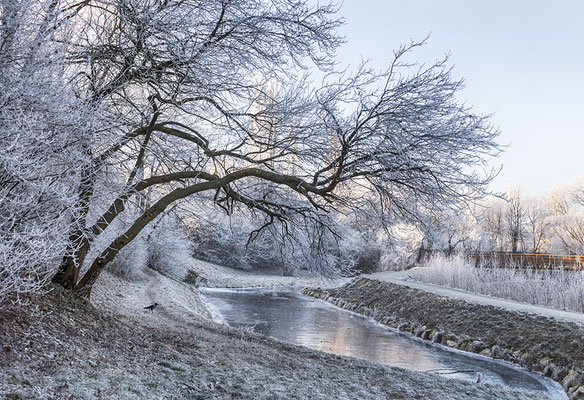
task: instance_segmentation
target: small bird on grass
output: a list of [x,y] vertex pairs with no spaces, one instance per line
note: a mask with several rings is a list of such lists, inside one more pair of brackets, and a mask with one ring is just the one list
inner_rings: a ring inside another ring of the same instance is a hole
[[477,378],[475,383],[480,383],[482,381],[482,377],[481,373],[477,373]]
[[160,304],[157,303],[155,303],[149,306],[144,307],[144,309],[149,310],[150,310],[152,313],[154,309]]

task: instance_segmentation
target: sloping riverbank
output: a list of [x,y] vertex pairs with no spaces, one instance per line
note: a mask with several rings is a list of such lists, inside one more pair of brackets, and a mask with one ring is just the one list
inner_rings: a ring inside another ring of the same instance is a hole
[[465,351],[469,351],[519,364],[532,370],[539,371],[560,383],[571,398],[576,399],[584,398],[584,327],[578,324],[482,304],[475,304],[462,300],[446,297],[394,283],[360,278],[340,288],[330,289],[306,289],[304,293],[330,302],[338,306],[373,318],[385,325],[409,332],[421,338]]
[[307,271],[301,270],[296,271],[295,276],[283,276],[281,272],[275,271],[248,271],[240,269],[231,268],[199,260],[194,260],[192,268],[192,272],[202,281],[203,285],[209,287],[232,288],[246,288],[259,287],[263,288],[292,287],[302,288],[309,287],[338,287],[349,282],[349,278],[342,278],[330,279],[312,274]]
[[[29,306],[16,310],[0,312],[0,397],[10,399],[90,399],[99,398],[154,399],[166,398],[181,399],[396,399],[544,399],[545,394],[516,391],[495,386],[469,383],[385,366],[352,358],[332,355],[284,343],[265,337],[210,322],[194,287],[151,272],[145,282],[128,282],[107,274],[103,275],[95,289],[93,305],[80,302],[56,287],[50,294],[31,297]],[[141,309],[154,301],[162,304],[152,312]]]

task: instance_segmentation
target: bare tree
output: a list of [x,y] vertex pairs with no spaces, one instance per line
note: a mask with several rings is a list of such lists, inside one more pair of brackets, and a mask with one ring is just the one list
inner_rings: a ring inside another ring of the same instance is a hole
[[[453,80],[446,59],[424,67],[408,60],[409,52],[421,44],[401,47],[385,72],[375,73],[364,66],[352,76],[332,71],[332,54],[342,40],[334,33],[341,22],[335,18],[336,5],[309,6],[307,2],[294,0],[230,0],[218,1],[98,0],[77,3],[55,3],[61,18],[76,26],[61,39],[68,45],[66,76],[71,77],[76,93],[108,118],[81,153],[91,162],[77,166],[79,178],[76,223],[69,233],[69,246],[55,281],[81,294],[87,294],[105,266],[154,219],[178,201],[210,202],[232,213],[242,206],[250,209],[264,220],[254,236],[278,222],[287,234],[309,226],[311,248],[324,251],[331,236],[338,235],[328,214],[332,209],[342,213],[368,208],[375,211],[386,224],[423,221],[422,210],[450,206],[461,200],[477,199],[484,194],[493,174],[479,175],[472,169],[498,153],[497,132],[489,123],[488,117],[477,115],[455,100],[463,82]],[[85,259],[95,238],[106,232],[127,207],[148,191],[147,207],[94,259]],[[329,73],[320,88],[313,88],[306,78],[308,62]],[[276,82],[278,88],[257,93],[270,82]]]
[[551,215],[564,215],[569,213],[571,206],[570,201],[570,197],[566,188],[556,187],[548,192],[546,196],[545,203],[546,208]]
[[575,181],[571,188],[567,191],[566,196],[575,204],[584,207],[584,178],[581,177]]
[[505,214],[505,218],[507,223],[507,230],[509,237],[512,252],[517,252],[523,244],[524,237],[525,207],[524,200],[522,196],[520,188],[516,187],[509,190],[507,193],[508,200]]
[[502,200],[498,198],[493,198],[487,201],[482,209],[478,218],[478,222],[488,242],[486,250],[490,250],[503,251],[505,248],[505,235],[506,231],[505,212],[506,203]]
[[475,234],[477,222],[475,217],[468,207],[464,205],[459,207],[442,211],[441,213],[430,218],[431,225],[421,227],[424,233],[425,241],[429,242],[443,252],[446,256],[450,256],[456,251],[470,243]]
[[528,234],[531,244],[531,251],[535,253],[545,250],[545,246],[549,239],[550,220],[548,211],[542,202],[537,198],[533,197],[525,198],[525,221]]
[[551,224],[552,239],[560,244],[556,246],[562,251],[571,254],[580,254],[584,253],[584,206],[582,192],[582,185],[581,181],[577,181],[574,185],[553,190],[548,197],[548,206],[552,215]]

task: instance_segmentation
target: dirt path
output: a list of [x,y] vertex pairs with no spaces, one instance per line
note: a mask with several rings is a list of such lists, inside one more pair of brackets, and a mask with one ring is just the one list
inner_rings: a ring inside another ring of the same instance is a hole
[[405,271],[397,271],[379,272],[362,276],[366,278],[397,284],[421,290],[442,296],[465,301],[470,303],[484,305],[490,305],[512,311],[519,311],[549,317],[566,322],[572,322],[584,325],[584,314],[575,312],[561,310],[503,299],[470,292],[458,289],[450,288],[428,283],[420,282],[419,275],[423,272],[423,268],[418,267]]

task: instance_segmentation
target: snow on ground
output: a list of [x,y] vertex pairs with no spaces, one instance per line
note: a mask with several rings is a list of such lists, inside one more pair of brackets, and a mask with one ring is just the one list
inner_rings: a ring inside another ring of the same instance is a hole
[[[142,324],[152,325],[169,323],[184,324],[211,318],[209,311],[193,285],[175,279],[150,269],[145,270],[145,279],[138,281],[129,281],[107,272],[102,274],[92,290],[91,301],[94,306],[109,313],[123,315],[138,321]],[[301,276],[284,276],[273,273],[265,273],[234,269],[194,259],[192,269],[200,277],[204,278],[204,285],[211,287],[240,288],[263,287],[267,288],[280,287],[337,287],[349,282],[348,278],[332,279],[309,275],[306,271],[301,271]],[[148,312],[142,308],[155,303],[160,303],[154,312]]]
[[[191,285],[161,274],[148,268],[145,272],[147,278],[139,282],[132,282],[118,277],[107,272],[102,274],[92,290],[91,301],[94,306],[100,309],[116,314],[124,315],[144,323],[152,324],[154,320],[174,321],[182,324],[194,321],[199,321],[203,318],[210,318],[210,315],[197,292]],[[156,309],[156,313],[147,311],[142,308],[158,302],[159,306]]]
[[458,289],[450,288],[428,283],[420,282],[420,276],[423,272],[423,267],[417,267],[412,269],[404,271],[394,271],[380,272],[364,275],[365,278],[402,285],[432,293],[442,296],[466,301],[470,303],[485,305],[490,305],[513,311],[519,311],[554,318],[561,321],[572,322],[584,324],[584,314],[580,313],[555,309],[499,298],[474,293]]
[[[283,343],[208,322],[187,324],[184,331],[173,324],[161,323],[156,326],[143,326],[122,316],[112,316],[75,300],[67,293],[58,290],[56,294],[38,298],[28,309],[15,312],[0,311],[0,342],[4,345],[0,355],[0,398],[17,400],[32,399],[198,399],[210,400],[237,399],[280,400],[297,399],[326,400],[349,399],[362,400],[401,399],[489,400],[512,399],[545,399],[541,394],[511,391],[495,386],[468,383],[384,366],[355,359],[331,355]],[[156,312],[146,314],[157,320]]]
[[207,280],[206,285],[210,287],[238,288],[251,287],[264,287],[269,288],[286,286],[291,287],[337,287],[349,282],[349,278],[330,279],[323,277],[312,275],[307,271],[303,270],[299,270],[296,276],[285,276],[272,272],[267,272],[248,271],[226,267],[198,260],[194,260],[192,269],[199,275]]

